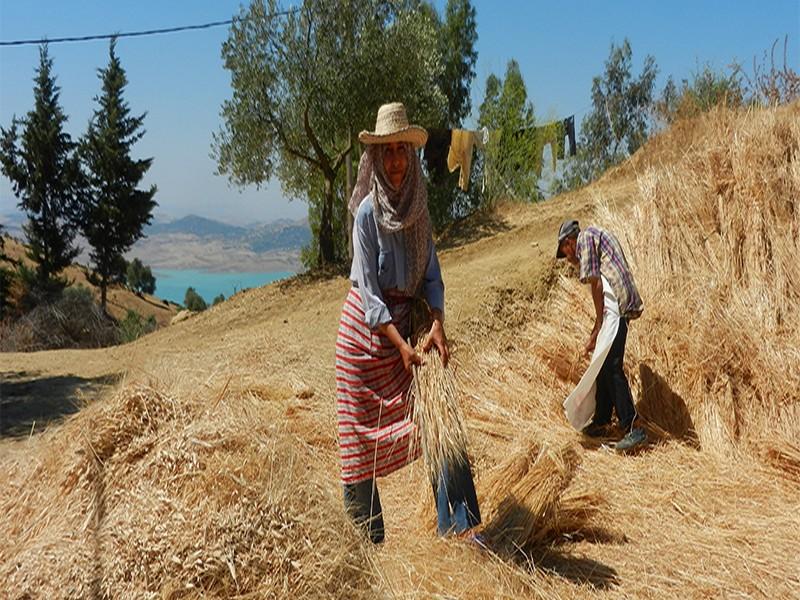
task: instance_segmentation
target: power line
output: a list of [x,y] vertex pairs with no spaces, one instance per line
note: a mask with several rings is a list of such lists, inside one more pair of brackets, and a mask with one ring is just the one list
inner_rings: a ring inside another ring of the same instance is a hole
[[[137,37],[180,32],[186,31],[207,29],[231,24],[238,19],[227,19],[229,20],[217,21],[196,25],[189,25],[158,29],[140,31],[70,37],[34,39],[6,41],[0,41],[0,47],[30,45],[37,45],[45,43],[49,44],[71,42],[82,42],[116,38]],[[299,7],[271,13],[268,18],[287,15],[299,11]]]

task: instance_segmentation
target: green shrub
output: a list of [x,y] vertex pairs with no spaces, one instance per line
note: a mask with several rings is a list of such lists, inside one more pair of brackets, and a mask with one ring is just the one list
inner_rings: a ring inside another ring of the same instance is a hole
[[19,300],[19,309],[23,312],[27,312],[43,304],[51,304],[58,301],[67,285],[67,281],[65,277],[52,276],[46,279],[41,279],[39,271],[20,262],[17,266],[16,276],[21,288]]
[[149,333],[153,332],[157,328],[157,324],[154,315],[150,315],[147,319],[134,310],[128,310],[125,318],[119,322],[118,328],[119,332],[119,338],[121,343],[129,343]]
[[199,312],[207,309],[207,304],[203,298],[196,291],[193,287],[189,287],[186,292],[184,300],[184,305],[189,311]]
[[0,351],[19,352],[74,348],[81,349],[107,347],[118,343],[118,330],[113,320],[105,314],[96,302],[92,292],[83,286],[75,286],[66,289],[52,300],[41,303],[18,319],[4,327],[0,331]]
[[126,279],[128,287],[133,291],[140,295],[144,293],[151,294],[155,293],[156,281],[149,266],[145,266],[140,259],[134,258],[128,265],[126,271]]
[[9,305],[9,295],[13,279],[13,272],[9,269],[0,267],[0,322],[4,319],[8,311]]

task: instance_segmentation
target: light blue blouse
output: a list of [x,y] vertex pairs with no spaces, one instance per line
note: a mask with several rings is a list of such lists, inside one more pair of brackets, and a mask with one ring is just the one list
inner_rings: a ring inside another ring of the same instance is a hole
[[[374,215],[371,193],[361,203],[355,219],[353,230],[353,260],[351,268],[350,279],[359,290],[361,296],[367,323],[371,329],[376,329],[379,325],[391,322],[392,318],[384,300],[382,290],[406,289],[406,251],[403,230],[392,233],[384,232],[378,227]],[[432,309],[439,309],[444,316],[444,286],[441,275],[441,270],[432,239],[431,241],[427,267],[423,279],[423,292],[428,303]]]

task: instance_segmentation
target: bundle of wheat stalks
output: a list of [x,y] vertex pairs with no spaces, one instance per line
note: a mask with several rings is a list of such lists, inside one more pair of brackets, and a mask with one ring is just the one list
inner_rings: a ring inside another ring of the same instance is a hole
[[[559,510],[563,495],[572,480],[580,461],[578,451],[570,443],[557,448],[541,446],[534,442],[529,442],[512,455],[493,472],[485,487],[492,493],[490,515],[485,531],[494,547],[508,551],[525,550],[551,537],[554,530],[561,530]],[[574,501],[565,514],[574,525],[576,505]]]
[[[410,448],[411,455],[421,452],[429,479],[433,482],[437,481],[446,465],[464,464],[468,459],[467,450],[467,438],[463,418],[459,404],[457,388],[454,373],[449,366],[444,366],[438,351],[434,349],[424,355],[424,365],[414,367],[414,377],[411,391],[413,400],[412,419],[418,433]],[[422,343],[417,344],[417,352],[422,354]]]

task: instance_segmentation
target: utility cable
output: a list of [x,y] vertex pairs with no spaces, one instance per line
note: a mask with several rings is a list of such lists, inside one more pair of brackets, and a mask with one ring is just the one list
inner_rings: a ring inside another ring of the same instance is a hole
[[[48,44],[72,42],[82,42],[116,38],[139,37],[188,31],[206,29],[228,25],[239,19],[234,18],[221,21],[217,21],[195,25],[189,25],[166,28],[108,34],[100,34],[83,36],[69,37],[18,40],[6,41],[0,41],[0,47]],[[269,14],[268,18],[283,16],[293,13],[298,12],[300,8],[293,8]]]

